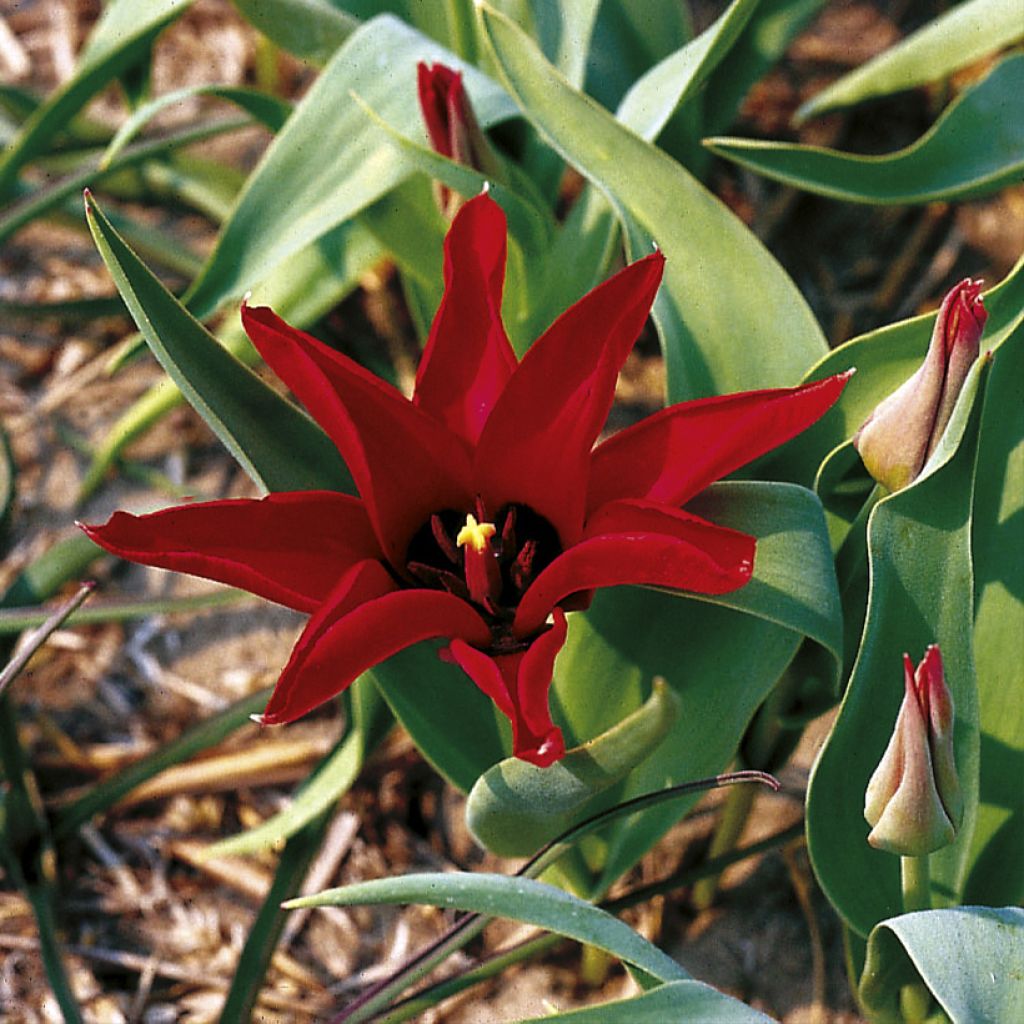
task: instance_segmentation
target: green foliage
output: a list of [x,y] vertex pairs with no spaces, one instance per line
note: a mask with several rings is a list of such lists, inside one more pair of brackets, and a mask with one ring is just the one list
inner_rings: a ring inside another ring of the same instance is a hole
[[708,139],[705,143],[712,151],[770,178],[817,194],[855,202],[882,204],[912,204],[963,199],[988,194],[1019,180],[1024,172],[1024,123],[1010,114],[1024,87],[1024,54],[1001,61],[984,79],[964,91],[927,133],[907,148],[885,156],[859,156],[813,146],[724,138]]

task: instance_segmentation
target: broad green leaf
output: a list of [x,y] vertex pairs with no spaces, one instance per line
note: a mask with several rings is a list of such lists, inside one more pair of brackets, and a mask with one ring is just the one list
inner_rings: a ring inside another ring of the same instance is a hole
[[100,170],[106,169],[130,141],[158,114],[165,109],[198,96],[211,96],[234,104],[273,131],[279,130],[284,124],[292,110],[292,104],[272,95],[253,89],[238,87],[205,85],[186,87],[162,95],[138,107],[120,127],[104,152],[99,165]]
[[825,341],[808,307],[783,269],[740,221],[671,158],[637,137],[587,97],[570,88],[517,27],[487,7],[481,6],[484,28],[504,79],[525,114],[557,151],[605,192],[615,207],[625,210],[656,241],[668,260],[661,294],[674,305],[681,352],[670,361],[686,370],[668,382],[671,400],[794,382],[825,352]]
[[616,118],[643,138],[651,142],[658,136],[675,111],[695,94],[729,51],[757,8],[761,0],[734,0],[724,13],[700,35],[664,59],[635,81],[618,106]]
[[[851,437],[878,403],[897,388],[917,370],[924,358],[937,314],[930,313],[886,326],[853,339],[831,352],[807,373],[805,380],[817,380],[853,367],[857,371],[834,406],[814,425],[764,461],[765,472],[770,475],[809,484],[815,477],[824,452],[829,452]],[[984,294],[985,306],[989,313],[981,343],[981,351],[996,350],[1024,319],[1024,260],[1023,256],[1004,280]]]
[[158,360],[243,468],[266,490],[323,489],[350,490],[349,477],[333,444],[311,420],[222,347],[133,254],[90,198],[86,206],[93,238],[127,306]]
[[[609,4],[602,4],[601,0],[533,0],[527,4],[532,15],[531,35],[536,38],[543,51],[573,85],[579,88],[583,83],[592,36],[600,8]],[[512,17],[512,13],[508,8],[515,5],[504,4],[505,13]]]
[[298,57],[323,65],[358,26],[358,20],[327,0],[233,0],[234,5],[246,20],[284,50]]
[[[356,287],[360,276],[384,255],[372,236],[357,223],[349,223],[335,229],[292,258],[270,278],[253,289],[250,301],[255,305],[268,305],[291,324],[299,328],[308,328]],[[96,451],[82,483],[79,498],[83,498],[97,487],[122,450],[185,398],[173,380],[164,380],[153,386],[118,419]],[[247,365],[255,363],[258,357],[242,328],[238,311],[234,309],[218,330],[218,339],[228,353]]]
[[481,125],[487,126],[515,113],[507,97],[491,81],[424,36],[386,15],[361,26],[335,54],[267,151],[244,190],[187,302],[196,316],[206,317],[228,299],[238,297],[307,245],[394,189],[413,169],[349,94],[354,92],[393,127],[408,137],[423,133],[416,97],[416,62],[440,61],[461,69]]
[[666,1024],[670,1022],[699,1022],[703,1024],[770,1024],[772,1019],[699,981],[678,981],[668,983],[634,997],[575,1010],[522,1020],[518,1024],[546,1024],[550,1022],[564,1022],[568,1024]]
[[82,51],[75,74],[34,111],[24,123],[17,138],[0,157],[0,197],[9,196],[19,171],[24,164],[43,151],[49,141],[82,109],[93,95],[139,59],[162,28],[182,13],[192,0],[112,0],[106,7]]
[[397,654],[369,672],[394,714],[413,739],[420,752],[449,782],[468,793],[481,774],[511,751],[510,730],[491,702],[461,669],[440,659],[437,644],[422,643]]
[[865,788],[890,738],[903,692],[902,654],[907,651],[917,663],[930,643],[939,643],[956,714],[955,735],[956,762],[965,800],[964,822],[954,844],[930,856],[933,898],[943,903],[956,902],[963,888],[978,796],[979,712],[971,633],[973,595],[970,541],[974,472],[981,402],[976,400],[987,361],[979,361],[971,372],[940,445],[914,484],[878,502],[868,521],[869,598],[863,636],[851,679],[833,730],[813,769],[807,801],[808,845],[814,868],[825,892],[844,920],[861,935],[901,908],[899,858],[868,846],[863,809]]
[[554,887],[535,880],[487,873],[427,873],[378,879],[324,891],[314,896],[291,900],[285,905],[287,909],[324,906],[390,905],[414,903],[473,912],[528,923],[601,949],[661,981],[687,980],[689,976],[681,966],[618,919],[591,904]]
[[663,680],[655,680],[652,696],[639,709],[601,735],[568,752],[558,763],[544,769],[514,758],[506,759],[485,772],[471,789],[466,809],[467,826],[478,842],[501,856],[529,856],[582,818],[591,799],[618,782],[658,747],[678,716],[678,700]]
[[[828,665],[826,685],[834,683],[841,625],[832,559],[820,504],[810,492],[798,487],[761,483],[715,484],[690,508],[720,524],[758,536],[753,583],[717,602],[635,588],[599,591],[589,612],[572,617],[568,643],[555,667],[555,704],[565,724],[569,743],[599,734],[637,707],[655,675],[665,677],[681,700],[681,713],[665,742],[631,774],[624,786],[609,792],[602,806],[681,782],[716,774],[729,764],[752,717],[809,633]],[[598,889],[606,887],[627,870],[694,801],[681,801],[633,815],[609,829],[607,859]],[[793,566],[803,568],[797,584]]]
[[715,137],[704,142],[712,151],[768,177],[816,194],[854,202],[877,204],[910,204],[955,200],[987,194],[1024,177],[1024,119],[1007,116],[1024,90],[1024,54],[1001,61],[984,79],[964,91],[925,135],[908,147],[884,156],[861,156],[815,146]]
[[1024,773],[1024,559],[1024,329],[1019,328],[1013,338],[1002,345],[993,361],[983,407],[972,533],[975,579],[974,647],[978,678],[981,736],[980,804],[970,854],[971,866],[963,897],[967,902],[993,905],[1016,904],[1024,902],[1024,789],[1018,784]]
[[804,120],[828,110],[861,102],[872,97],[884,95],[938,80],[984,56],[1024,37],[1024,24],[1018,0],[969,0],[951,9],[898,44],[840,79],[807,102],[798,112],[798,120]]
[[977,1024],[981,1022],[1008,1022],[1024,1019],[1024,910],[1014,906],[997,909],[973,906],[910,913],[881,922],[871,933],[865,970],[858,990],[862,1003],[874,1019],[900,1021],[900,985],[921,978],[953,1024]]

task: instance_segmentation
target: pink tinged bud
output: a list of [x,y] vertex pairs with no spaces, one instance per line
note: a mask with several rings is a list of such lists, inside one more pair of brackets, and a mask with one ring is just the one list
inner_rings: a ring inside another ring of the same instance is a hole
[[916,479],[944,433],[969,370],[979,355],[980,339],[987,316],[980,293],[982,282],[964,279],[947,294],[939,310],[928,351],[921,367],[899,388],[879,404],[861,426],[854,438],[854,443],[872,477],[891,491],[899,490]]
[[[421,61],[418,65],[418,95],[421,110],[432,148],[438,153],[454,161],[492,176],[496,176],[497,162],[478,123],[471,104],[464,88],[461,74],[442,64],[427,65]],[[452,217],[463,201],[444,186],[438,186],[440,206],[447,216]]]
[[953,706],[944,678],[941,656],[938,645],[931,645],[915,672],[910,657],[904,654],[905,694],[890,742],[866,789],[864,815],[872,829],[867,840],[873,847],[903,856],[923,856],[952,843],[962,819],[963,803],[953,752]]

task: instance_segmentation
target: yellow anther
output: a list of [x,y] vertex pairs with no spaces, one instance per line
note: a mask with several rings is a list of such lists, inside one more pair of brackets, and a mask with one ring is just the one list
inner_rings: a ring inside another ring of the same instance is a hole
[[488,540],[497,532],[494,524],[486,522],[478,523],[474,515],[468,513],[466,522],[457,535],[456,544],[459,548],[469,544],[477,554],[487,551],[488,546]]

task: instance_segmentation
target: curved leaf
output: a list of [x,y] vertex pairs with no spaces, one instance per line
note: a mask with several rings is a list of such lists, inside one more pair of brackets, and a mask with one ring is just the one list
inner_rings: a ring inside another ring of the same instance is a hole
[[466,806],[466,824],[476,840],[500,856],[528,856],[580,820],[592,798],[618,782],[660,745],[679,714],[679,701],[663,680],[655,680],[652,695],[639,709],[600,736],[568,752],[562,759],[545,770],[511,757],[485,771],[473,787]]
[[[678,354],[667,354],[670,364],[669,388],[671,400],[794,382],[825,350],[824,338],[808,307],[780,265],[733,214],[671,158],[624,127],[588,97],[572,89],[514,23],[482,4],[483,27],[501,74],[523,112],[554,148],[607,194],[615,208],[626,211],[664,252],[668,262],[660,295],[673,304],[680,331]],[[675,367],[684,367],[684,373],[671,373]]]
[[546,1024],[550,1022],[564,1022],[568,1024],[665,1024],[669,1022],[699,1022],[703,1024],[770,1024],[772,1019],[699,981],[679,981],[668,983],[632,998],[615,1001],[571,1011],[522,1020],[518,1024]]
[[978,699],[971,638],[972,606],[972,575],[970,539],[974,470],[981,402],[976,400],[988,360],[979,360],[969,376],[942,441],[918,479],[909,487],[878,502],[868,521],[869,598],[863,638],[838,718],[812,772],[807,801],[808,846],[814,869],[827,895],[849,926],[862,935],[901,908],[899,858],[868,846],[863,810],[865,787],[890,737],[902,695],[902,656],[905,651],[918,658],[928,644],[939,643],[955,708],[955,757],[967,809],[956,843],[930,856],[933,898],[955,902],[963,887],[978,790]]
[[967,0],[934,20],[900,43],[834,83],[802,106],[796,115],[798,122],[832,109],[938,80],[996,50],[1024,37],[1024,23],[1017,0]]
[[952,1024],[975,1024],[982,1021],[1014,1021],[1024,1019],[1024,910],[1013,906],[1000,909],[970,906],[905,914],[882,922],[871,932],[865,969],[858,992],[867,1012],[882,1019],[900,1019],[900,985],[920,978],[939,1002]]
[[646,140],[651,141],[657,137],[675,111],[689,100],[703,84],[736,42],[761,0],[734,0],[724,13],[700,35],[661,61],[634,82],[617,108],[616,118]]
[[214,312],[226,299],[238,297],[294,254],[395,188],[413,169],[350,96],[353,91],[405,136],[424,132],[415,100],[416,61],[440,61],[462,70],[479,122],[486,127],[516,112],[505,94],[482,74],[424,36],[391,17],[383,15],[360,27],[334,55],[252,173],[205,267],[189,295],[187,305],[200,318]]
[[614,916],[562,890],[535,880],[487,873],[426,873],[378,879],[324,891],[316,895],[288,901],[285,909],[326,906],[390,905],[414,903],[473,912],[527,923],[599,948],[661,981],[686,980],[689,976],[681,966]]
[[234,104],[273,131],[279,130],[284,124],[292,110],[292,105],[287,101],[258,90],[239,87],[207,85],[182,88],[162,95],[136,108],[128,119],[121,125],[104,152],[99,165],[100,170],[106,170],[124,147],[162,110],[198,96],[211,96]]
[[971,867],[964,894],[966,902],[999,905],[1024,903],[1024,791],[1018,783],[1024,776],[1024,701],[1022,695],[1021,653],[1024,634],[1024,420],[1021,388],[1024,381],[1024,331],[1018,330],[1013,342],[1003,343],[993,361],[983,409],[971,539],[975,574],[974,647],[978,678],[981,736],[980,804],[970,854]]
[[[570,618],[569,640],[556,665],[555,700],[571,741],[601,733],[638,706],[653,677],[662,675],[676,691],[682,710],[666,741],[619,786],[598,801],[602,807],[672,784],[717,773],[730,762],[753,715],[809,633],[820,654],[825,688],[833,687],[838,669],[841,623],[832,558],[820,502],[804,488],[766,483],[725,483],[711,487],[690,508],[720,524],[755,534],[759,540],[752,584],[715,602],[637,588],[622,588],[598,592],[590,611]],[[607,855],[598,889],[608,886],[626,870],[692,805],[683,800],[636,814],[607,830]]]
[[985,78],[964,91],[925,135],[908,147],[884,156],[861,156],[815,146],[715,137],[704,142],[714,152],[770,178],[816,194],[844,200],[873,204],[911,204],[961,199],[989,193],[1021,179],[1024,174],[1024,120],[1011,114],[1024,90],[1024,54],[1003,60]]
[[137,258],[111,226],[90,196],[86,200],[86,210],[94,240],[127,306],[158,360],[243,468],[266,490],[319,489],[352,490],[349,476],[334,445],[308,417],[225,350]]
[[127,69],[144,53],[160,30],[182,13],[192,0],[113,0],[106,8],[81,53],[75,74],[56,91],[27,118],[15,140],[0,157],[0,198],[9,195],[20,168],[44,149],[48,143],[88,101],[94,94]]

